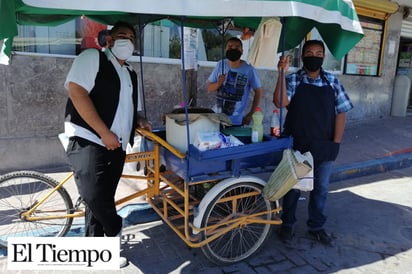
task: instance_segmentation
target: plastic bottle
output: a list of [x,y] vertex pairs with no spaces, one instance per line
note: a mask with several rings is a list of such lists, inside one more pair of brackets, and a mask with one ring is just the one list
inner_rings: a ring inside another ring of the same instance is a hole
[[263,114],[261,111],[260,107],[257,107],[253,115],[252,116],[253,121],[252,130],[252,134],[251,139],[252,143],[261,142],[263,139],[263,123],[262,125],[263,119]]
[[273,112],[271,120],[270,131],[270,135],[272,136],[279,137],[280,131],[280,119],[278,109],[274,109]]

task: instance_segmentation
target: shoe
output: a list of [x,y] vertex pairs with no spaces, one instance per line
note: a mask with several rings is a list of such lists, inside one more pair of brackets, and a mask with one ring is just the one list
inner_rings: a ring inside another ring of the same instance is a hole
[[285,243],[290,242],[293,238],[293,232],[291,227],[289,227],[281,226],[281,227],[278,233],[278,236],[281,241]]
[[331,236],[326,233],[324,229],[320,229],[322,230],[310,231],[309,229],[308,233],[310,236],[324,245],[329,246],[333,246],[333,240]]
[[119,257],[119,262],[120,268],[122,268],[128,265],[128,262],[127,258],[123,257]]
[[[122,268],[128,265],[128,261],[127,258],[120,256],[119,259],[119,264],[120,268]],[[121,249],[122,243],[122,228],[117,235],[114,237],[119,237],[120,252],[121,250],[122,252],[122,247]],[[123,221],[122,223],[124,223],[124,218]]]

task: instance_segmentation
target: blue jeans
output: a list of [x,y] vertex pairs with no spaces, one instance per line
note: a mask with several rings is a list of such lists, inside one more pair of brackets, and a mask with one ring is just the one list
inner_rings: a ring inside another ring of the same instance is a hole
[[[325,208],[332,169],[332,161],[326,161],[314,167],[314,189],[310,192],[308,208],[308,216],[307,225],[310,230],[314,231],[322,229],[325,223],[327,218],[324,214],[324,208]],[[300,190],[292,189],[283,197],[283,201],[282,203],[283,209],[281,218],[283,223],[282,226],[288,227],[292,227],[296,220],[296,216],[295,216],[297,205],[300,195]]]

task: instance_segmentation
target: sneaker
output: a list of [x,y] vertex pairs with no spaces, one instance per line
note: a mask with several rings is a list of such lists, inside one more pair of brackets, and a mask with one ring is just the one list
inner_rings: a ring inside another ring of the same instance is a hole
[[122,268],[128,265],[128,261],[127,258],[123,257],[121,257],[120,256],[119,261],[120,268]]
[[293,238],[293,232],[291,227],[289,227],[281,226],[281,227],[278,233],[278,236],[281,241],[285,243],[290,242]]
[[326,233],[324,229],[320,229],[322,230],[310,231],[309,229],[308,233],[310,236],[324,245],[328,246],[332,246],[333,240],[331,236]]
[[[128,265],[128,261],[127,258],[120,256],[119,259],[119,264],[120,268],[122,268]],[[122,228],[120,231],[115,237],[119,237],[120,252],[121,250],[122,252],[122,247],[121,249],[122,243]],[[124,223],[124,218],[123,220],[123,225]]]

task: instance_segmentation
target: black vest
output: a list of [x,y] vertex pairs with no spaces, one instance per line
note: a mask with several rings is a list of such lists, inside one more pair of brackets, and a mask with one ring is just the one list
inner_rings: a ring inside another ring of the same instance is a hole
[[[120,80],[115,68],[104,52],[99,51],[99,70],[96,75],[95,84],[92,90],[90,91],[89,96],[94,104],[98,114],[105,124],[110,129],[114,119],[119,102],[120,90]],[[87,129],[100,137],[95,130],[88,125],[79,114],[75,108],[69,97],[66,105],[65,120]],[[129,143],[133,146],[135,128],[137,125],[137,74],[133,71],[129,71],[133,87],[133,92],[132,94],[134,110],[133,117],[133,125],[131,130]]]

